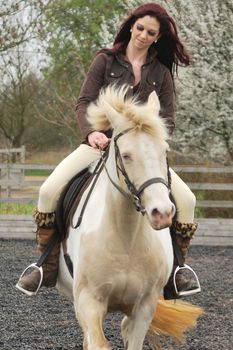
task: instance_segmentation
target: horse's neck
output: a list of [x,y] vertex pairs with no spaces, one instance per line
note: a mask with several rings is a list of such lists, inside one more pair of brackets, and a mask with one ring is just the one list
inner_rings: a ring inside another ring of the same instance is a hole
[[127,247],[130,249],[136,242],[136,240],[138,244],[143,238],[142,225],[142,216],[137,212],[132,203],[125,198],[124,199],[123,195],[119,192],[113,196],[109,204],[108,212],[108,216],[111,222],[108,223],[111,225],[111,239],[121,241],[125,248]]

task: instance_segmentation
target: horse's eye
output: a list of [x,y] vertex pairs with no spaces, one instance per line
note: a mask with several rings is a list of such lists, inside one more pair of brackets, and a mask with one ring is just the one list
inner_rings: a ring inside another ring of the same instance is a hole
[[123,153],[122,156],[123,160],[128,161],[132,160],[132,158],[130,154],[128,153]]

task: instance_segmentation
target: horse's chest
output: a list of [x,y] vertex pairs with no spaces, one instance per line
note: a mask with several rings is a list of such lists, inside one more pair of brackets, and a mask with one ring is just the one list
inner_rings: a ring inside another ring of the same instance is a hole
[[79,277],[80,285],[84,285],[88,284],[88,288],[92,294],[100,300],[107,299],[108,303],[110,309],[119,308],[119,305],[133,305],[145,295],[151,293],[156,287],[161,288],[161,276],[164,272],[163,268],[164,264],[164,257],[161,250],[155,254],[155,245],[153,241],[148,244],[141,244],[135,245],[133,249],[127,250],[124,245],[113,244],[112,240],[98,244],[94,245],[93,240],[89,240],[88,244],[90,249],[83,250],[80,256],[78,273]]
[[133,257],[127,254],[110,254],[107,256],[99,255],[99,259],[95,259],[95,263],[89,261],[88,265],[93,267],[85,268],[85,274],[88,275],[89,285],[92,285],[91,289],[99,298],[106,297],[109,301],[110,308],[114,309],[118,305],[130,305],[135,303],[139,298],[153,290],[154,286],[159,279],[158,270],[159,259],[157,259],[151,254],[145,253],[135,257]]

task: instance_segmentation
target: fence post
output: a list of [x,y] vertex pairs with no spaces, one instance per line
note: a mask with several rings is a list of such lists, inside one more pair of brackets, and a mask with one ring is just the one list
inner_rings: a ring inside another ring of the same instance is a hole
[[[25,163],[25,159],[26,151],[25,145],[23,145],[22,147],[21,145],[20,159],[20,163]],[[25,173],[23,168],[22,170],[21,168],[21,177],[23,178]]]
[[[4,176],[9,182],[10,183],[11,177],[15,177],[20,176],[22,179],[24,176],[24,169],[20,169],[20,171],[17,171],[11,170],[11,164],[16,163],[18,160],[21,164],[26,162],[25,161],[25,157],[26,151],[25,145],[24,145],[19,148],[5,149],[0,149],[0,155],[4,163],[4,158],[7,165],[6,171],[4,175]],[[11,184],[9,184],[6,188],[6,194],[9,199],[11,197],[11,193],[12,187],[11,189]],[[2,175],[0,171],[0,179]],[[2,189],[0,185],[0,192],[1,190]]]

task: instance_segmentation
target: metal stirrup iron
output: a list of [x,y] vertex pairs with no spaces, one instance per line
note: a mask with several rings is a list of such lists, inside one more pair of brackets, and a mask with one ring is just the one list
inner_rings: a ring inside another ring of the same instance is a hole
[[[173,278],[173,282],[176,294],[179,297],[184,296],[188,296],[193,295],[199,292],[201,292],[201,288],[199,280],[197,275],[193,269],[188,265],[187,264],[183,264],[181,252],[180,248],[174,236],[174,234],[171,234],[172,241],[173,245],[174,253],[177,260],[178,265],[175,270],[174,273]],[[181,270],[186,270],[191,271],[195,279],[195,282],[197,287],[189,290],[181,291],[183,290],[178,290],[176,281],[176,277],[178,272],[183,271]]]
[[41,286],[43,279],[43,270],[42,266],[38,266],[37,263],[33,263],[26,267],[25,269],[22,273],[19,279],[20,280],[25,274],[28,270],[33,268],[38,271],[39,271],[40,275],[40,280],[36,290],[34,291],[30,291],[22,287],[17,283],[15,287],[19,290],[25,294],[29,296],[32,296],[37,294]]
[[29,296],[32,296],[37,294],[42,284],[43,278],[43,268],[42,266],[44,262],[45,262],[52,250],[58,239],[58,237],[54,236],[53,236],[47,244],[43,253],[39,258],[37,262],[31,264],[27,267],[25,269],[22,273],[19,279],[19,281],[24,276],[27,271],[33,268],[38,271],[39,271],[40,275],[40,280],[37,287],[35,291],[31,291],[24,288],[19,285],[19,283],[17,283],[15,287],[22,292]]
[[[188,265],[186,264],[181,265],[183,266],[177,266],[174,272],[173,280],[175,291],[178,297],[179,296],[190,296],[195,294],[199,292],[201,292],[201,288],[199,280],[197,275],[193,269]],[[179,291],[177,287],[176,278],[177,273],[183,270],[187,270],[191,271],[193,275],[195,278],[195,282],[197,286],[198,287],[189,290],[183,291]]]

